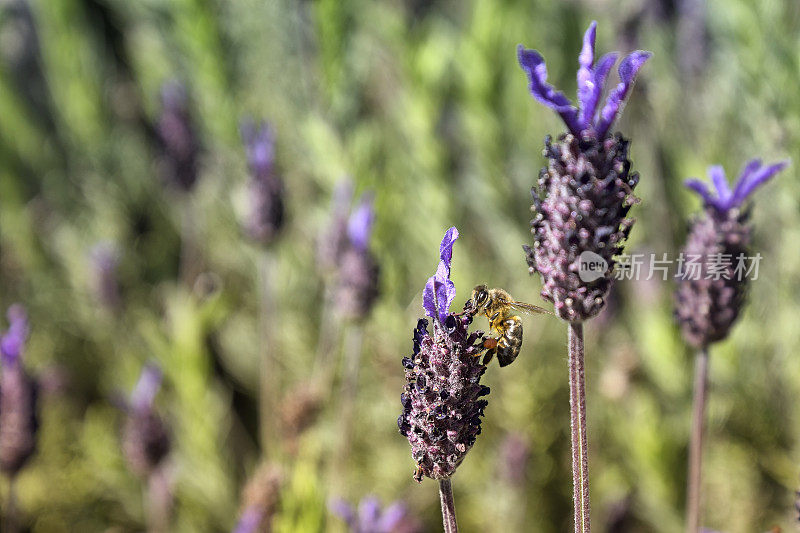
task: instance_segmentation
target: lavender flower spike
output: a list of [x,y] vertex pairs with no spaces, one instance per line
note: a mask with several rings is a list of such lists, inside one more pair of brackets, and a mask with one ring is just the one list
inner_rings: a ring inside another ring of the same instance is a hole
[[28,336],[29,328],[26,314],[24,308],[18,304],[14,304],[7,310],[7,316],[9,323],[9,329],[0,339],[0,354],[2,354],[2,359],[3,365],[11,365],[16,364],[19,360],[25,343]]
[[367,249],[371,233],[375,218],[375,213],[373,205],[374,198],[372,194],[367,193],[362,196],[357,207],[354,209],[349,218],[347,228],[347,234],[351,244],[358,250],[363,252]]
[[14,304],[8,310],[9,329],[0,338],[0,353],[2,361],[2,371],[0,375],[0,470],[12,478],[18,473],[35,451],[38,425],[37,411],[37,386],[35,380],[28,375],[21,364],[22,353],[28,334],[28,323],[25,311],[20,305]]
[[721,166],[717,165],[708,168],[708,174],[715,188],[715,192],[711,191],[705,183],[696,178],[691,178],[685,181],[686,186],[701,196],[705,204],[714,208],[721,212],[726,212],[732,209],[740,207],[747,198],[757,188],[764,184],[790,164],[788,160],[769,165],[763,165],[760,159],[752,159],[746,164],[732,190],[728,185],[724,170]]
[[454,226],[446,231],[440,246],[440,261],[435,275],[428,279],[423,294],[423,306],[427,316],[437,319],[443,324],[449,311],[450,305],[455,297],[455,287],[453,282],[449,280],[451,265],[453,244],[459,236],[459,232]]
[[275,160],[274,133],[267,123],[257,125],[249,119],[241,123],[240,132],[244,145],[251,177],[249,184],[249,192],[250,210],[245,226],[246,231],[250,238],[262,244],[267,245],[274,241],[284,224],[284,183],[275,173]]
[[[714,187],[713,193],[706,183],[694,178],[686,181],[686,186],[700,195],[704,202],[704,213],[692,222],[688,238],[683,250],[683,256],[699,258],[700,273],[691,273],[689,268],[684,269],[677,288],[675,314],[687,342],[698,348],[703,348],[726,337],[738,317],[744,302],[747,280],[737,270],[740,260],[749,256],[748,247],[750,238],[749,212],[741,206],[753,192],[787,166],[788,160],[766,166],[758,159],[753,159],[746,164],[733,188],[728,185],[723,168],[719,166],[709,166],[708,173]],[[717,261],[717,266],[725,271],[714,274],[709,271],[716,258],[728,258],[724,263]]]
[[153,403],[161,384],[162,376],[160,369],[153,364],[148,364],[143,369],[139,379],[131,394],[126,406],[127,417],[123,430],[123,451],[130,467],[138,475],[147,477],[157,469],[168,454],[171,447],[171,440],[167,426],[155,410]]
[[472,320],[470,314],[460,315],[449,314],[449,306],[455,296],[455,286],[449,279],[453,244],[459,234],[453,226],[446,233],[440,247],[440,262],[436,274],[428,280],[423,297],[423,306],[427,315],[433,318],[433,333],[428,330],[429,321],[421,318],[413,332],[413,354],[402,359],[407,381],[400,399],[404,410],[397,421],[400,432],[409,440],[416,465],[415,479],[421,483],[423,476],[444,481],[452,476],[481,431],[481,418],[488,403],[483,397],[489,393],[489,388],[478,383],[486,369],[477,356],[482,353],[483,332],[469,333],[468,328]]
[[529,90],[536,100],[559,113],[572,134],[578,137],[588,136],[601,140],[607,135],[610,128],[620,113],[639,70],[652,54],[644,51],[635,51],[622,60],[618,69],[620,81],[617,87],[610,91],[603,109],[598,114],[597,109],[603,92],[608,73],[618,57],[618,53],[610,53],[595,61],[596,22],[592,22],[584,35],[582,49],[579,56],[578,83],[577,93],[579,108],[575,107],[564,94],[556,90],[547,83],[547,71],[544,59],[538,51],[526,49],[521,45],[518,46],[518,62],[527,75],[529,82]]

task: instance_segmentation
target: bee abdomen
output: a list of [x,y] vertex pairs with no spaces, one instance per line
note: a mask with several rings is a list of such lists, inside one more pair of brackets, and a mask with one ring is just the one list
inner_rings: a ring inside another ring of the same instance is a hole
[[515,360],[519,353],[522,342],[522,322],[517,318],[515,319],[507,319],[504,323],[504,332],[497,345],[497,353],[498,361],[501,367],[509,365]]

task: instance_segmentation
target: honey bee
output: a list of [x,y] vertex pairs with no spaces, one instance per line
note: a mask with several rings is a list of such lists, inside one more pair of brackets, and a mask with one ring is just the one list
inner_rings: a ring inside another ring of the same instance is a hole
[[497,336],[485,339],[483,346],[486,350],[482,364],[487,365],[496,353],[500,367],[510,365],[519,354],[522,343],[523,326],[520,317],[513,311],[521,311],[533,314],[554,314],[545,309],[531,304],[516,301],[509,293],[500,288],[488,289],[486,285],[478,285],[473,289],[470,300],[465,304],[465,312],[475,315],[481,315],[486,316],[489,322],[490,330]]

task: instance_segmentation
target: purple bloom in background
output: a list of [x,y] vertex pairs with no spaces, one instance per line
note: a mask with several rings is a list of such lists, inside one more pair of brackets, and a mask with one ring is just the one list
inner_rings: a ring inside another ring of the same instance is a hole
[[265,122],[257,125],[251,121],[243,121],[240,130],[244,144],[251,178],[249,186],[250,211],[245,225],[248,235],[254,240],[265,245],[270,244],[276,238],[284,223],[285,208],[284,203],[284,184],[275,171],[275,148],[274,135],[270,127]]
[[95,245],[90,252],[91,278],[92,292],[97,302],[108,310],[118,310],[121,300],[117,272],[120,256],[118,248],[111,242],[102,242]]
[[527,441],[523,435],[516,433],[509,433],[503,440],[500,449],[499,457],[500,461],[499,468],[501,479],[516,487],[520,487],[524,486],[527,476],[527,471],[531,453],[530,447]]
[[443,324],[449,312],[449,308],[455,296],[455,285],[450,279],[452,251],[455,240],[459,237],[459,232],[455,227],[451,227],[447,231],[440,245],[440,260],[435,274],[428,279],[423,292],[423,307],[427,316],[438,320]]
[[199,140],[189,106],[189,102],[185,86],[179,82],[173,80],[164,84],[161,92],[162,110],[156,126],[156,132],[159,144],[159,166],[163,179],[169,184],[186,192],[192,189],[197,180],[199,172],[199,158],[201,149]]
[[154,406],[155,397],[160,388],[163,376],[161,370],[154,364],[149,364],[144,367],[138,380],[125,406],[127,416],[123,430],[123,451],[130,467],[136,474],[144,477],[148,476],[157,469],[168,454],[171,447],[171,441],[167,427],[163,420],[156,412]]
[[589,136],[599,139],[603,139],[618,116],[635,81],[637,73],[652,54],[644,51],[635,51],[622,60],[618,69],[620,83],[609,92],[605,105],[600,110],[598,105],[601,99],[607,77],[618,56],[616,52],[607,54],[595,62],[596,22],[592,22],[584,36],[582,49],[579,56],[579,67],[577,75],[578,87],[577,95],[579,107],[575,107],[566,96],[547,83],[547,71],[544,59],[538,51],[525,49],[522,45],[517,46],[518,62],[528,76],[530,92],[539,102],[556,111],[562,118],[572,134],[578,137]]
[[351,211],[353,184],[347,179],[337,185],[334,191],[331,220],[318,241],[317,258],[319,267],[323,274],[331,278],[333,290],[333,299],[335,308],[340,315],[351,319],[360,320],[367,316],[379,294],[379,266],[369,247],[375,215],[373,194],[369,192],[362,194],[357,204]]
[[346,523],[350,533],[413,533],[421,530],[416,521],[412,519],[405,505],[401,502],[395,502],[385,509],[381,509],[380,501],[375,496],[368,496],[361,500],[357,510],[352,505],[341,499],[332,500],[329,504],[329,509]]
[[22,306],[15,304],[8,309],[7,316],[10,328],[0,337],[0,359],[2,363],[2,372],[0,376],[0,468],[6,475],[13,477],[18,473],[35,451],[38,425],[37,410],[37,384],[25,371],[22,365],[22,355],[27,338],[29,328],[26,314]]
[[[549,136],[545,139],[544,155],[549,159],[547,167],[541,170],[537,184],[532,190],[532,208],[536,216],[531,222],[534,247],[524,246],[530,273],[539,272],[543,282],[542,297],[554,304],[555,313],[564,320],[578,322],[594,317],[602,310],[613,282],[614,258],[624,252],[624,244],[635,220],[627,216],[631,206],[638,201],[633,191],[639,180],[638,174],[631,171],[632,164],[628,157],[629,142],[619,134],[609,135],[610,128],[619,115],[639,70],[651,54],[640,51],[634,52],[621,61],[619,68],[620,83],[610,91],[604,107],[599,106],[607,76],[617,57],[613,52],[594,62],[594,52],[596,25],[593,21],[585,35],[579,59],[578,82],[578,109],[563,95],[546,83],[547,73],[544,60],[537,51],[518,47],[518,59],[528,78],[531,93],[536,99],[561,114],[569,130],[554,140]],[[583,260],[608,265],[599,276],[582,278],[580,274]]]
[[481,432],[481,418],[488,403],[483,397],[489,393],[489,388],[480,384],[480,380],[486,369],[478,356],[482,353],[483,331],[469,333],[468,328],[472,321],[471,314],[454,315],[449,313],[450,304],[455,296],[455,287],[449,279],[453,244],[459,233],[453,226],[446,232],[440,247],[440,262],[435,275],[428,280],[423,296],[423,305],[426,315],[433,317],[433,334],[428,329],[429,321],[421,318],[413,332],[413,354],[402,359],[406,380],[401,399],[403,410],[397,421],[399,432],[409,440],[416,465],[415,479],[420,483],[424,475],[433,479],[445,479],[451,477]]
[[720,166],[709,166],[708,173],[714,187],[714,192],[703,182],[695,178],[686,181],[686,186],[700,195],[704,202],[704,212],[693,221],[682,253],[684,258],[693,258],[698,267],[695,271],[687,265],[683,266],[676,293],[675,315],[686,341],[695,347],[702,348],[727,337],[744,304],[748,278],[745,274],[750,254],[748,248],[750,239],[749,210],[743,208],[744,203],[755,189],[768,181],[788,165],[788,161],[764,166],[759,159],[753,159],[746,164],[733,188],[728,185],[724,171]]

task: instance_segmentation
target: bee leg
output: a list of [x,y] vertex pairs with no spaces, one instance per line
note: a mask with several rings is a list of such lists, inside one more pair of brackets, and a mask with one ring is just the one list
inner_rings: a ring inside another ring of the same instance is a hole
[[497,350],[496,346],[486,352],[482,361],[482,365],[486,366],[490,363],[494,356]]

